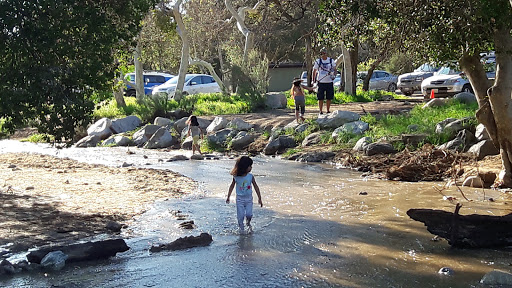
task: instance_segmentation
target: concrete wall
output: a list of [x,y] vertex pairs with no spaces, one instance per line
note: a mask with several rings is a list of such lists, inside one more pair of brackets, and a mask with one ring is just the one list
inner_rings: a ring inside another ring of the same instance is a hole
[[270,76],[268,92],[278,92],[288,90],[292,87],[292,80],[296,77],[300,77],[302,72],[307,69],[300,67],[284,67],[280,68],[269,68],[269,78]]

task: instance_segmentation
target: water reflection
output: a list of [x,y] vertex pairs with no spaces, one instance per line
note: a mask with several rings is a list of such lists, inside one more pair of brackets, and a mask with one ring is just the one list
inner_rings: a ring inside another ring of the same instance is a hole
[[[421,223],[412,220],[404,213],[411,208],[435,208],[453,211],[454,205],[448,202],[432,187],[440,183],[404,183],[364,179],[357,173],[324,165],[296,163],[257,157],[252,168],[263,195],[264,208],[254,207],[254,234],[241,236],[236,234],[236,214],[234,204],[227,205],[224,201],[231,178],[230,173],[234,159],[196,161],[164,162],[170,154],[131,148],[136,154],[126,154],[126,148],[50,149],[27,145],[17,148],[75,159],[92,163],[105,163],[118,166],[124,162],[157,169],[171,169],[200,181],[202,189],[195,195],[183,199],[160,202],[151,210],[136,219],[130,230],[124,232],[131,250],[115,258],[98,263],[73,265],[60,272],[51,272],[47,278],[41,274],[26,275],[12,280],[0,280],[0,285],[16,287],[44,287],[54,285],[74,287],[285,287],[475,287],[482,276],[493,269],[509,270],[511,251],[486,249],[472,250],[451,249],[445,241],[432,242],[432,236]],[[494,212],[503,215],[509,213],[506,196],[494,191],[486,191],[486,197],[493,197],[496,202],[484,201],[481,190],[467,189],[464,194],[475,201],[464,203],[463,214]],[[212,234],[214,241],[211,246],[175,252],[147,253],[152,244],[169,242],[181,236],[199,235],[200,231]],[[179,221],[171,213],[178,209],[197,225],[197,229],[191,231],[178,228]],[[437,271],[446,265],[456,271],[452,277],[438,276]],[[5,153],[8,149],[0,140],[0,152]],[[457,191],[445,191],[458,196]]]

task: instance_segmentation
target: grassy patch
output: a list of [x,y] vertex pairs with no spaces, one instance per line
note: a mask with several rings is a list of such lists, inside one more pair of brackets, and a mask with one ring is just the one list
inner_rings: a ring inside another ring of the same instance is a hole
[[55,137],[51,135],[47,134],[34,134],[25,139],[19,140],[22,142],[43,143],[53,142],[55,139]]
[[460,119],[466,117],[474,117],[479,104],[463,104],[456,101],[450,101],[446,106],[422,109],[420,105],[415,106],[409,113],[404,115],[386,115],[378,119],[370,115],[362,116],[361,120],[370,124],[370,130],[365,133],[365,136],[373,137],[371,139],[378,139],[384,137],[391,137],[413,132],[408,130],[409,125],[416,125],[417,129],[412,133],[417,134],[423,133],[428,134],[427,141],[435,145],[445,143],[448,139],[448,135],[435,133],[435,128],[436,124],[448,118],[455,118]]
[[[355,95],[346,94],[345,92],[336,92],[333,100],[332,101],[333,104],[339,104],[359,102],[371,102],[384,99],[390,97],[394,99],[407,99],[407,97],[390,92],[379,90],[362,91],[361,89],[358,89]],[[306,102],[306,106],[314,106],[318,105],[318,101],[315,93],[307,93],[306,91],[305,98]],[[291,108],[295,107],[294,105],[294,101],[291,97],[290,91],[288,90],[284,92],[287,98],[287,105]]]

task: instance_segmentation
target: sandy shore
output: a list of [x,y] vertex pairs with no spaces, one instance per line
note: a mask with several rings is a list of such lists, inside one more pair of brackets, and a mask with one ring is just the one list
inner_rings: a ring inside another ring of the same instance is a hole
[[110,220],[125,224],[134,216],[142,213],[158,199],[177,198],[197,189],[197,183],[187,177],[171,171],[134,168],[118,168],[81,163],[73,160],[57,158],[51,156],[20,153],[0,154],[0,201],[2,209],[0,211],[0,245],[11,243],[8,248],[13,251],[23,251],[30,247],[81,239],[85,237],[103,233],[112,233],[104,227]]

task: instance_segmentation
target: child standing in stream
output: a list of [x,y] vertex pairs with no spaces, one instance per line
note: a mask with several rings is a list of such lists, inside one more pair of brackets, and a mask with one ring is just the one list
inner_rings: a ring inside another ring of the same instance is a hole
[[186,122],[187,125],[188,123],[188,129],[187,136],[192,136],[193,140],[192,147],[192,154],[194,155],[196,150],[198,151],[200,155],[202,154],[200,149],[199,140],[200,137],[203,138],[203,134],[196,116],[191,115]]
[[250,157],[242,156],[236,160],[235,165],[230,174],[233,175],[233,179],[228,191],[226,203],[230,203],[230,197],[236,185],[236,197],[237,217],[240,234],[245,234],[244,219],[245,218],[249,234],[252,230],[251,222],[253,214],[252,212],[253,204],[252,188],[253,186],[258,198],[258,203],[263,207],[260,191],[252,172],[251,174],[253,161]]

